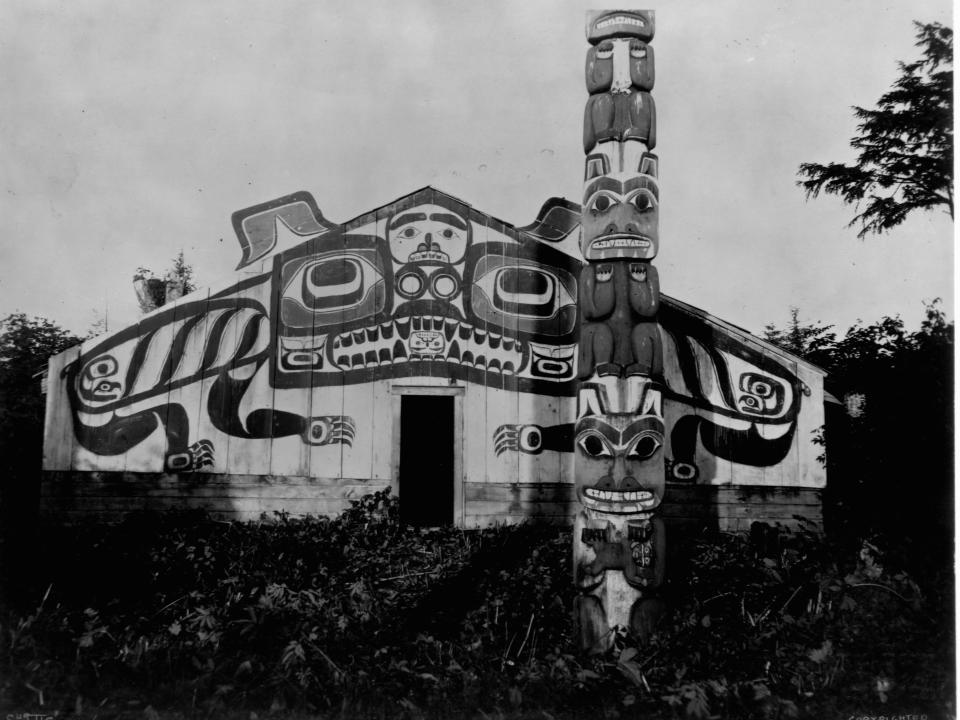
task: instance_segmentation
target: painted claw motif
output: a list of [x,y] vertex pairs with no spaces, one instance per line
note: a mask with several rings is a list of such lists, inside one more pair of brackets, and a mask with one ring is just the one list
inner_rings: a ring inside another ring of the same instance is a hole
[[184,452],[168,454],[165,461],[165,467],[168,472],[191,472],[208,465],[212,466],[214,462],[214,446],[210,440],[202,439],[190,445]]
[[341,443],[351,447],[356,434],[356,425],[352,417],[338,415],[318,416],[310,418],[303,434],[303,439],[306,444],[318,446]]
[[[493,447],[498,457],[507,451],[514,452],[523,449],[522,435],[526,437],[527,445],[538,449],[527,450],[523,452],[539,453],[540,438],[539,429],[536,425],[502,425],[493,432]],[[532,438],[533,444],[529,443]]]
[[573,448],[573,424],[565,424],[545,427],[533,424],[506,424],[498,427],[493,434],[494,448],[497,456],[508,451],[515,452],[519,451],[528,454],[539,454],[545,450],[564,452],[570,452]]

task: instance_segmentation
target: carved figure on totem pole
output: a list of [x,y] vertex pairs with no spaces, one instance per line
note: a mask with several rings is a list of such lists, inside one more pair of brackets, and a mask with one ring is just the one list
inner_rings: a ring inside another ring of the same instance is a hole
[[659,274],[650,261],[656,256],[659,245],[658,222],[659,191],[656,156],[648,152],[642,143],[605,143],[587,157],[582,218],[581,252],[588,263],[581,272],[579,290],[581,329],[578,376],[585,379],[595,372],[604,375],[625,373],[658,376],[662,375],[662,350],[659,330],[655,320],[659,307]]
[[581,384],[575,433],[576,491],[582,507],[574,523],[574,573],[578,595],[574,606],[582,648],[599,653],[610,647],[616,628],[629,629],[642,640],[648,637],[664,609],[657,592],[664,579],[666,538],[662,519],[654,515],[662,500],[665,483],[663,452],[664,425],[661,406],[661,392],[651,379],[637,376],[622,378],[606,376]]
[[[655,78],[653,48],[640,40],[633,38],[625,41],[605,40],[588,50],[585,70],[587,89],[590,94],[606,92],[629,92],[634,88],[645,91],[652,91]],[[626,54],[626,58],[615,64],[613,56]],[[615,76],[614,72],[615,68],[619,71]]]
[[662,375],[662,347],[659,330],[655,319],[659,304],[659,281],[657,270],[652,264],[640,262],[618,261],[606,263],[592,263],[585,267],[581,275],[579,294],[582,323],[581,328],[578,376],[583,380],[595,373],[602,376],[639,375],[658,377]]
[[610,648],[616,631],[629,630],[645,642],[664,609],[658,591],[664,579],[666,539],[664,523],[655,513],[663,498],[666,474],[662,448],[665,429],[661,406],[663,374],[662,342],[657,319],[660,303],[659,276],[652,262],[659,250],[658,216],[659,192],[657,156],[650,152],[656,144],[656,113],[651,90],[654,83],[653,51],[648,45],[654,30],[652,10],[588,12],[587,37],[592,46],[586,58],[586,85],[590,95],[585,108],[583,140],[586,156],[581,221],[581,251],[586,262],[581,272],[578,293],[580,328],[578,360],[579,393],[575,439],[575,482],[581,507],[574,524],[574,573],[577,590],[576,615],[581,649],[600,653]]

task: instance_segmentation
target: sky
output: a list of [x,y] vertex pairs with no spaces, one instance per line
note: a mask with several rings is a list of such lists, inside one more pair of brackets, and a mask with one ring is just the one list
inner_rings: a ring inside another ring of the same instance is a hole
[[[591,3],[526,0],[363,2],[273,0],[269,3],[9,0],[0,6],[0,288],[0,317],[16,311],[42,316],[84,335],[97,320],[116,331],[140,315],[131,281],[141,265],[160,274],[182,248],[202,287],[228,281],[241,254],[229,220],[233,211],[300,190],[311,191],[326,218],[341,223],[429,184],[517,227],[530,223],[550,195],[580,201],[583,174],[584,12]],[[856,237],[852,208],[831,196],[807,201],[795,180],[800,162],[850,162],[856,157],[848,144],[856,125],[850,106],[872,107],[898,76],[897,61],[917,59],[912,21],[952,23],[950,0],[658,0],[654,41],[661,193],[659,273],[663,292],[754,332],[787,322],[791,305],[799,308],[801,320],[833,324],[842,332],[855,322],[900,314],[909,329],[919,327],[926,302],[940,296],[953,318],[953,226],[941,211],[916,214],[885,236]]]

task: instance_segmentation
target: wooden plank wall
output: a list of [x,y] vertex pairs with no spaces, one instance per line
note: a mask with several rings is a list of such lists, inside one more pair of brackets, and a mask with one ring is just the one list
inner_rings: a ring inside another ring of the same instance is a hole
[[[689,529],[701,528],[733,532],[748,531],[752,523],[757,521],[792,528],[804,527],[816,532],[822,532],[821,489],[788,487],[687,485],[668,483],[661,513],[668,524]],[[535,519],[562,524],[572,523],[572,518],[579,508],[572,485],[564,483],[467,483],[465,490],[468,511],[464,521],[467,526],[482,526]]]
[[[346,415],[356,424],[351,443],[311,444],[298,434],[265,438],[225,433],[213,425],[209,404],[214,374],[180,386],[176,381],[198,371],[200,359],[213,353],[209,368],[222,368],[235,356],[249,322],[261,323],[255,351],[269,340],[269,317],[279,316],[279,290],[269,276],[273,261],[262,261],[257,272],[245,271],[219,293],[196,293],[141,318],[139,327],[153,335],[139,371],[126,373],[136,340],[113,348],[126,379],[147,391],[168,380],[170,390],[116,410],[118,417],[136,411],[157,411],[159,429],[124,453],[102,456],[82,448],[75,439],[62,369],[105,339],[99,337],[50,360],[45,441],[43,501],[52,515],[60,507],[68,518],[84,512],[109,515],[143,507],[206,506],[227,517],[248,518],[283,508],[292,513],[334,513],[346,506],[348,498],[395,483],[399,437],[395,417],[400,393],[418,387],[457,389],[459,419],[456,518],[469,526],[537,517],[565,522],[573,511],[573,452],[496,452],[495,433],[503,425],[549,428],[572,424],[575,416],[576,398],[517,392],[508,388],[502,374],[487,369],[482,384],[451,378],[442,362],[420,362],[416,377],[380,365],[364,383],[321,384],[315,374],[309,387],[278,387],[275,364],[267,361],[235,368],[238,375],[257,373],[239,408],[222,408],[246,418],[252,410],[275,410],[305,419]],[[705,397],[720,403],[711,336],[734,335],[769,362],[797,374],[810,393],[803,396],[793,445],[782,463],[766,467],[739,465],[714,457],[698,443],[695,460],[702,472],[695,485],[670,484],[664,513],[678,522],[701,521],[726,529],[741,529],[754,519],[790,522],[794,513],[820,521],[819,496],[826,479],[814,439],[823,422],[821,373],[698,315],[708,328],[699,341],[664,333],[667,382],[683,396],[685,381],[676,357],[678,343],[690,343]],[[163,474],[167,440],[163,430],[172,406],[182,406],[189,417],[189,442],[210,441],[214,448],[213,464],[178,477]],[[362,233],[387,238],[387,222],[401,205],[449,203],[432,188],[359,218],[350,227]],[[516,243],[521,236],[495,218],[471,216],[474,243]],[[672,398],[663,404],[668,428],[684,415],[711,414]],[[168,354],[181,328],[200,319],[177,359]],[[323,235],[313,247],[334,251],[345,235]],[[158,329],[150,319],[172,310],[171,321]],[[424,314],[444,315],[442,304],[431,300]],[[233,315],[220,334],[210,335],[219,318]],[[229,296],[235,299],[236,314],[222,307]],[[106,423],[113,413],[103,413],[89,422]],[[670,434],[665,439],[665,457],[671,458]],[[515,321],[495,332],[518,330]],[[315,325],[313,336],[324,335],[325,327]],[[535,242],[521,239],[535,256]],[[493,330],[480,321],[480,332]]]
[[63,470],[71,467],[75,439],[65,383],[61,378],[61,374],[66,366],[77,359],[80,353],[80,346],[76,346],[50,358],[48,365],[48,377],[45,413],[43,457],[42,466],[43,470]]
[[[348,508],[351,501],[390,486],[389,481],[261,475],[228,475],[198,472],[185,477],[160,473],[78,472],[45,471],[42,490],[45,499],[42,518],[44,522],[71,523],[86,519],[118,522],[126,513],[145,510],[162,511],[171,509],[202,508],[217,517],[233,520],[254,520],[282,511],[294,515],[334,516]],[[692,530],[705,529],[746,533],[754,521],[822,532],[821,490],[808,488],[774,488],[759,486],[688,486],[669,483],[662,513],[669,526]],[[468,482],[464,484],[465,528],[533,520],[558,524],[571,524],[578,507],[573,486],[565,483],[512,483]]]
[[311,515],[332,517],[347,509],[351,502],[367,494],[385,489],[390,483],[383,481],[262,475],[229,475],[214,473],[193,473],[188,476],[159,473],[87,472],[44,471],[41,492],[46,501],[41,505],[41,521],[48,523],[74,523],[83,520],[120,521],[126,513],[146,510],[205,509],[215,516],[230,520],[255,520],[266,514],[283,511],[295,516]]

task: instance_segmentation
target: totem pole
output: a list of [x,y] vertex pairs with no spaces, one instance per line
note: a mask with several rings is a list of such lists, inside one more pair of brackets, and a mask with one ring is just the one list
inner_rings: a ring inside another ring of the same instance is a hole
[[654,12],[650,10],[588,11],[586,81],[589,94],[584,117],[584,149],[586,154],[580,244],[585,264],[580,278],[578,303],[580,324],[577,420],[575,426],[575,480],[580,507],[574,524],[574,574],[578,592],[575,607],[580,646],[586,652],[602,652],[610,647],[617,631],[629,631],[645,642],[665,607],[658,595],[665,571],[665,528],[656,512],[663,498],[665,479],[663,451],[664,423],[661,404],[663,376],[662,348],[658,324],[659,278],[652,261],[658,252],[658,160],[652,152],[656,141],[656,117],[653,99],[654,55],[649,43],[654,36]]

